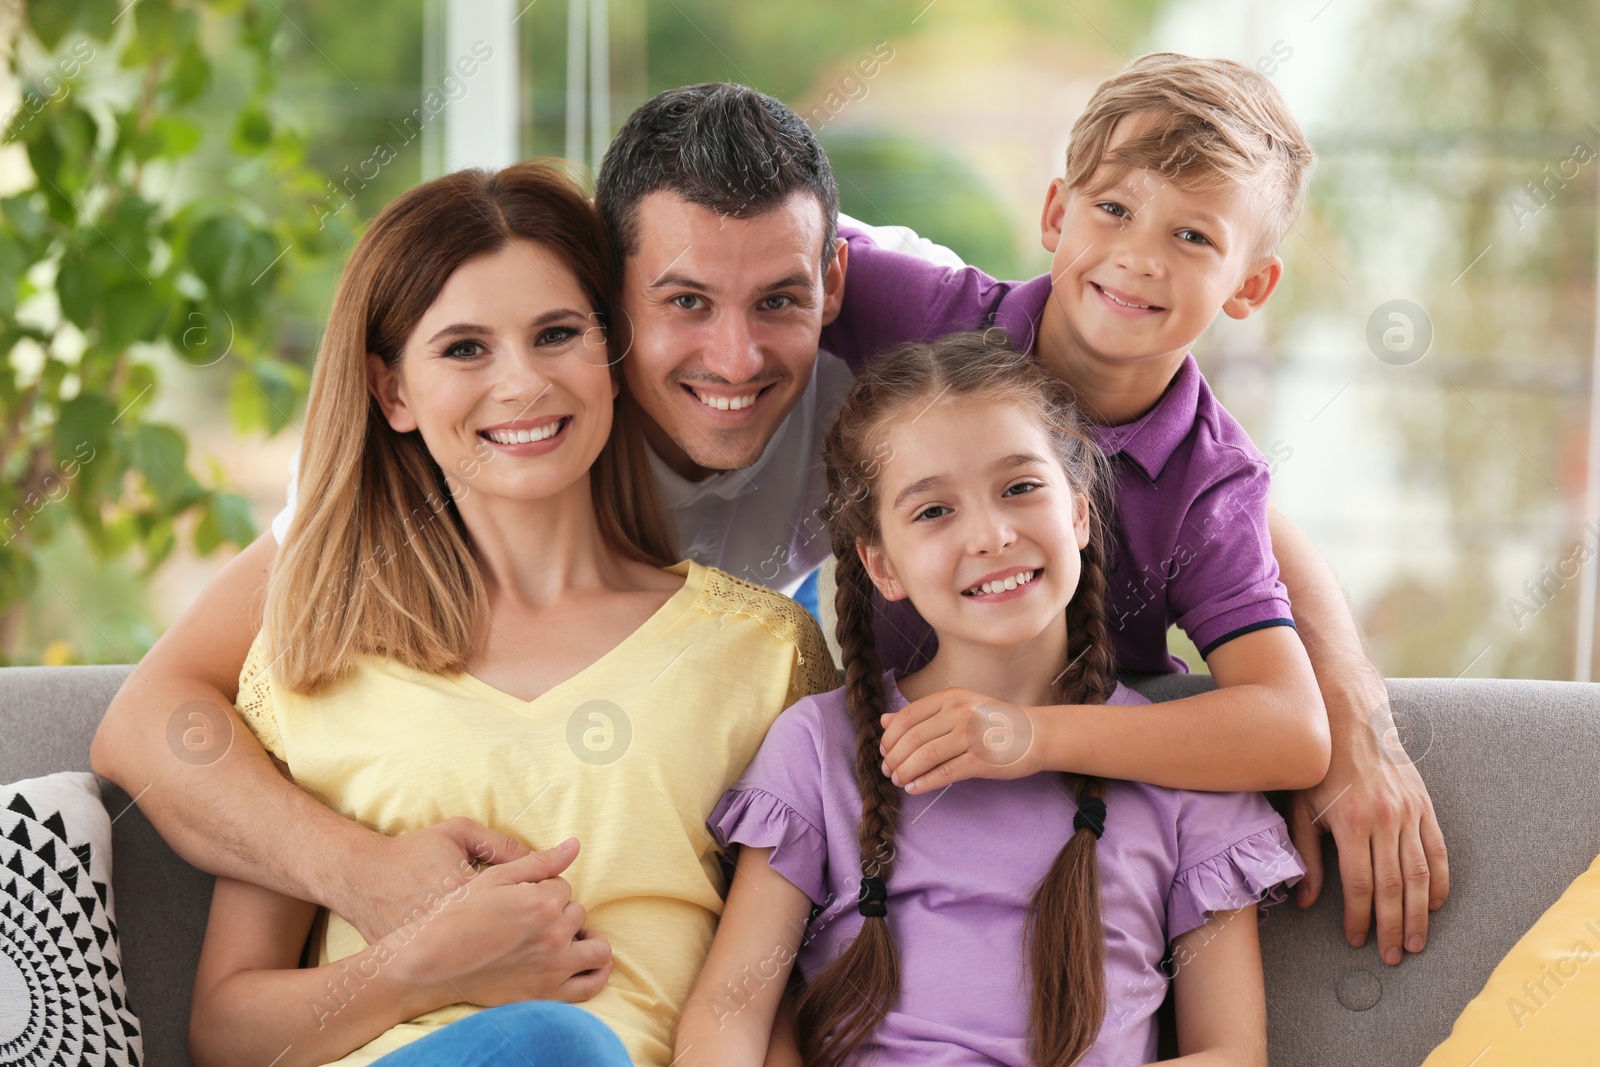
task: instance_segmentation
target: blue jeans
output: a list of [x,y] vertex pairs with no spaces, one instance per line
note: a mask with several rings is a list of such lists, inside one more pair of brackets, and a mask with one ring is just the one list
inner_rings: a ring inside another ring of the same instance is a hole
[[631,1062],[621,1041],[607,1025],[585,1010],[562,1002],[528,1001],[486,1009],[454,1022],[375,1061],[382,1067],[630,1067]]

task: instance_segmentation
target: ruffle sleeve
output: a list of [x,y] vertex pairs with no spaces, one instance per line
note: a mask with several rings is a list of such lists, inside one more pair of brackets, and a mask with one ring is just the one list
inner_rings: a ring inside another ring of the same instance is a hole
[[1282,902],[1287,896],[1287,888],[1298,882],[1305,873],[1304,863],[1292,844],[1285,825],[1279,821],[1237,841],[1212,856],[1179,872],[1174,881],[1168,907],[1168,938],[1175,938],[1206,923],[1214,912],[1234,910],[1255,902],[1263,909]]
[[708,824],[719,844],[725,847],[736,844],[760,848],[772,847],[770,866],[820,906],[826,902],[826,871],[827,851],[825,834],[777,796],[758,787],[729,789],[713,809]]

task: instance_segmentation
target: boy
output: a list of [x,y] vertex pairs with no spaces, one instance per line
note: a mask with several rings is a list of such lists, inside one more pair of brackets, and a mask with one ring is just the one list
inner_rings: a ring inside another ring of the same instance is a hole
[[[1269,80],[1237,63],[1158,54],[1138,59],[1099,87],[1071,133],[1065,174],[1049,187],[1041,219],[1042,243],[1053,255],[1050,274],[1022,284],[997,282],[972,269],[953,270],[879,248],[867,235],[847,227],[849,281],[841,314],[823,333],[823,346],[855,365],[896,344],[993,325],[1074,387],[1116,472],[1109,603],[1119,668],[1142,673],[1187,669],[1166,650],[1166,629],[1175,622],[1192,638],[1225,695],[1192,722],[1112,720],[1082,708],[1031,709],[1025,720],[1037,732],[1026,770],[1058,769],[1196,788],[1245,788],[1300,777],[1316,745],[1304,732],[1306,659],[1278,570],[1268,520],[1268,466],[1242,429],[1213,397],[1188,349],[1220,311],[1241,319],[1262,308],[1283,274],[1275,249],[1303,205],[1311,153],[1292,115]],[[1374,878],[1383,888],[1403,876],[1406,948],[1420,950],[1428,909],[1439,907],[1448,888],[1444,846],[1419,779],[1396,790],[1420,798],[1423,816],[1384,848],[1375,829],[1371,855],[1344,857],[1347,934],[1355,945],[1364,940]],[[918,793],[966,777],[1018,774],[977,750],[969,724],[989,721],[981,695],[946,690],[905,709],[885,734],[886,769]],[[1343,778],[1370,779],[1368,704],[1363,714],[1340,708],[1331,731]],[[925,658],[928,631],[914,613],[895,603],[879,624],[885,663]],[[1320,879],[1319,819],[1338,798],[1304,790],[1296,795],[1296,844]],[[1390,890],[1377,899],[1386,962],[1400,962],[1401,895]]]

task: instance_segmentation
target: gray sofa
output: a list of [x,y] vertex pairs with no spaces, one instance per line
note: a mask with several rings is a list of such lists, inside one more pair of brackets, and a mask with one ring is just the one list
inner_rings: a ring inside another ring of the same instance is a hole
[[[1402,735],[1433,796],[1450,849],[1453,895],[1434,917],[1428,950],[1393,969],[1378,961],[1372,940],[1360,951],[1345,945],[1336,868],[1318,905],[1303,913],[1291,904],[1275,909],[1263,929],[1271,1060],[1277,1067],[1417,1065],[1438,1042],[1498,961],[1600,850],[1600,685],[1529,681],[1403,679],[1388,683]],[[103,782],[103,799],[114,820],[114,891],[130,1000],[143,1025],[147,1062],[158,1067],[186,1064],[187,1007],[210,894],[210,880],[174,855],[120,789]],[[125,667],[0,669],[0,783],[65,770],[86,770],[94,726],[129,670]],[[1203,677],[1165,676],[1135,683],[1153,699],[1170,699],[1209,686]],[[1331,844],[1324,854],[1335,869]]]

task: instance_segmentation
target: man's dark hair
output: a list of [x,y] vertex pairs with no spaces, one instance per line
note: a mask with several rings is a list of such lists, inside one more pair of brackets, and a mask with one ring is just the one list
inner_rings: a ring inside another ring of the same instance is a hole
[[597,178],[595,200],[621,265],[624,257],[638,250],[638,204],[651,193],[665,190],[699,206],[736,218],[754,217],[778,206],[799,190],[813,193],[823,209],[825,228],[822,266],[831,263],[837,229],[838,192],[826,154],[806,122],[777,99],[736,83],[709,83],[667,90],[648,101],[632,113],[605,153]]

